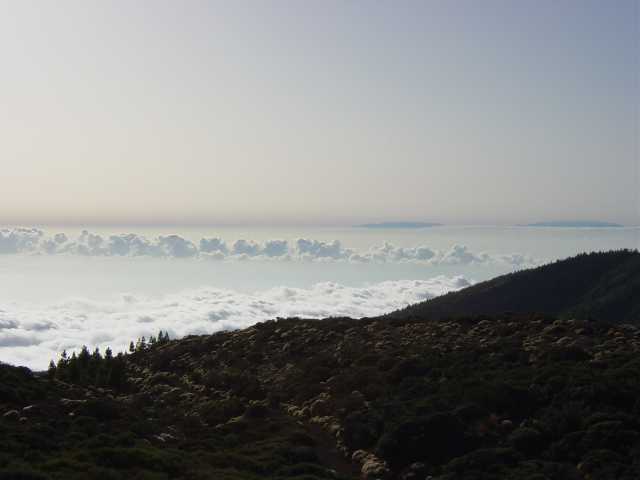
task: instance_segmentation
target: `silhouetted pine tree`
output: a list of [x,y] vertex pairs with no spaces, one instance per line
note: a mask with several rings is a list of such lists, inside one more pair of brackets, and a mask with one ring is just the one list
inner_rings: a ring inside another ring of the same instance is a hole
[[53,360],[51,360],[49,364],[49,365],[47,373],[49,380],[53,380],[56,376],[57,367]]
[[78,357],[76,355],[74,351],[68,363],[68,369],[69,373],[68,376],[68,380],[73,383],[79,383],[80,379],[80,374]]

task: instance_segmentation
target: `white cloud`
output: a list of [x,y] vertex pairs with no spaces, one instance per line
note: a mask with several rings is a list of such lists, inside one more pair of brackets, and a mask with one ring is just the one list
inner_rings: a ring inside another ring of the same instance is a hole
[[428,265],[504,264],[518,267],[531,266],[538,263],[534,258],[520,253],[498,254],[474,252],[462,245],[454,245],[447,250],[439,251],[424,245],[409,247],[400,247],[387,242],[360,252],[344,246],[339,240],[327,241],[303,238],[296,239],[290,244],[286,239],[271,239],[260,243],[249,239],[237,239],[230,248],[222,238],[202,238],[197,245],[179,235],[160,236],[151,240],[134,233],[111,235],[106,238],[84,230],[74,241],[61,232],[48,237],[39,229],[19,228],[0,230],[0,253],[9,254],[23,253],[28,254],[59,254],[97,256],[141,256],[179,258],[204,258],[218,260],[296,260],[324,262],[383,263],[414,263]]
[[158,245],[162,250],[165,256],[169,257],[184,258],[196,256],[198,254],[198,250],[193,243],[177,235],[170,235],[168,236],[161,236],[158,241]]
[[248,241],[243,239],[239,239],[233,244],[232,251],[233,255],[244,255],[248,257],[256,256],[260,254],[261,249],[259,244],[251,240]]
[[436,252],[426,246],[408,247],[396,247],[386,241],[382,246],[375,246],[371,248],[363,254],[355,254],[350,257],[353,261],[370,262],[380,262],[384,263],[389,262],[428,262],[436,257]]
[[331,242],[326,242],[301,238],[295,241],[296,252],[300,257],[308,259],[324,259],[329,258],[334,260],[347,258],[354,253],[352,250],[344,249],[338,239]]
[[17,228],[13,229],[4,229],[0,230],[0,253],[4,254],[8,254],[33,251],[37,249],[39,243],[44,234],[43,231],[33,228]]
[[227,246],[224,240],[220,238],[204,238],[200,240],[199,249],[201,253],[219,253],[226,256],[229,251]]
[[269,257],[280,257],[288,255],[289,251],[288,242],[285,240],[267,240],[264,244],[262,251],[263,254]]
[[450,265],[464,265],[474,263],[480,263],[490,258],[482,255],[478,256],[470,252],[466,246],[458,245],[454,245],[441,256],[439,263]]
[[168,330],[173,337],[247,327],[258,322],[277,317],[325,318],[331,316],[361,317],[378,315],[469,285],[468,281],[462,277],[446,277],[441,276],[426,280],[387,281],[362,287],[352,287],[330,282],[317,284],[309,288],[278,287],[251,293],[213,288],[205,288],[162,296],[122,295],[110,301],[99,301],[77,298],[39,306],[12,303],[0,306],[0,361],[26,365],[32,368],[42,369],[64,349],[76,350],[84,346],[105,348],[110,345],[115,351],[125,350],[132,339],[157,333],[159,329]]
[[0,351],[5,347],[24,347],[39,344],[38,340],[30,332],[19,329],[4,331],[0,331]]

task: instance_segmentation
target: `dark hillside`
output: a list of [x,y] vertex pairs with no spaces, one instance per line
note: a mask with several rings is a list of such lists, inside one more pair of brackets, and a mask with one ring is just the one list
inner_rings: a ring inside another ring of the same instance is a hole
[[635,480],[640,477],[640,361],[640,328],[537,315],[503,315],[491,317],[470,317],[437,322],[328,319],[323,321],[294,319],[271,321],[240,331],[193,337],[157,344],[126,356],[126,380],[119,388],[97,387],[48,379],[19,368],[0,365],[0,479],[245,479],[318,480],[363,478],[367,480],[464,479]]
[[622,250],[613,252],[583,254],[536,268],[508,274],[428,301],[413,305],[385,316],[385,318],[403,319],[408,317],[432,320],[452,317],[483,314],[490,315],[507,312],[524,313],[536,312],[562,316],[575,316],[615,322],[640,323],[640,254],[636,251]]

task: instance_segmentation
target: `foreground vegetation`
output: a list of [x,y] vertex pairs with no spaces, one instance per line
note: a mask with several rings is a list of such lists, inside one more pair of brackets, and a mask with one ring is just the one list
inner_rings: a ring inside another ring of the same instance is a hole
[[0,366],[0,478],[209,478],[215,473],[216,478],[356,478],[362,470],[368,478],[434,478],[640,479],[640,356],[640,331],[634,327],[546,317],[504,315],[434,323],[408,322],[392,325],[378,321],[341,319],[310,321],[294,319],[267,322],[242,331],[172,341],[125,356],[125,383],[114,388],[69,382],[32,373],[24,368]]

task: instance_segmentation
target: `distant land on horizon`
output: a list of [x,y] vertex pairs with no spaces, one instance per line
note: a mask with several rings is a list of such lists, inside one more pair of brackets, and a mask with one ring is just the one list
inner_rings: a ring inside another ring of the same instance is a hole
[[415,229],[426,228],[443,225],[439,223],[421,222],[381,222],[379,223],[369,223],[365,224],[355,225],[355,227],[359,228],[398,229]]
[[530,223],[522,226],[533,227],[566,227],[577,228],[575,227],[601,228],[624,227],[624,225],[615,223],[599,221],[544,221],[542,222]]

